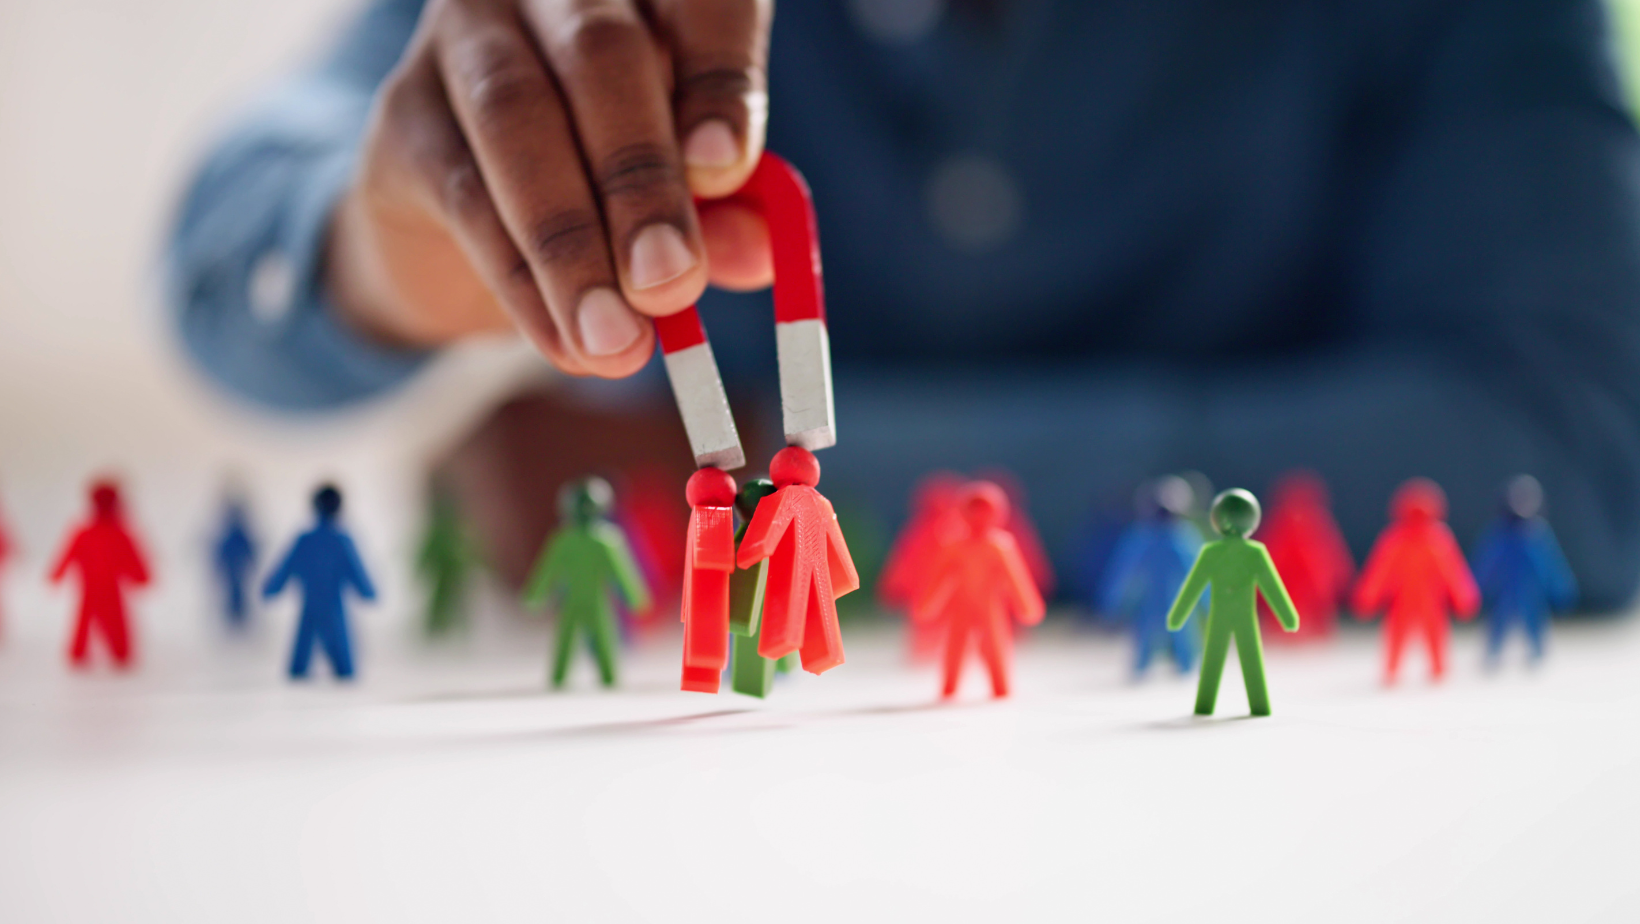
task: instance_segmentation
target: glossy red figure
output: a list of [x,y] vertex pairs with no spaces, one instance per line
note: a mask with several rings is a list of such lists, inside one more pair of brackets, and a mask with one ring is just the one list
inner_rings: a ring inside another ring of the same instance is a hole
[[1045,604],[1012,534],[1006,530],[1009,504],[1005,491],[991,482],[976,482],[964,488],[958,503],[966,533],[943,548],[922,596],[912,615],[919,622],[943,623],[946,627],[943,697],[955,695],[970,635],[976,636],[978,649],[989,670],[994,697],[1009,695],[1013,621],[1026,626],[1041,622]]
[[735,483],[731,476],[717,468],[709,467],[696,471],[687,482],[686,495],[692,511],[688,527],[685,571],[680,614],[685,626],[681,688],[686,691],[716,693],[729,656],[730,578],[735,566],[734,519]]
[[124,585],[145,585],[150,578],[141,548],[124,525],[118,488],[112,482],[96,482],[91,489],[92,519],[75,532],[50,573],[50,581],[59,583],[71,568],[77,568],[82,590],[81,604],[69,652],[70,663],[77,668],[88,664],[90,640],[93,630],[99,632],[118,666],[127,667],[131,664],[133,644],[125,609]]
[[[956,501],[966,482],[961,476],[950,472],[935,472],[921,481],[914,492],[911,516],[897,537],[887,556],[877,583],[879,601],[886,608],[906,611],[907,615],[918,600],[943,546],[967,533]],[[936,654],[944,629],[936,623],[908,619],[910,657],[915,661],[931,660]]]
[[1465,619],[1472,618],[1479,609],[1480,593],[1458,545],[1444,520],[1447,508],[1445,495],[1436,483],[1420,478],[1407,481],[1397,491],[1391,503],[1392,523],[1379,535],[1352,596],[1352,605],[1360,619],[1387,607],[1384,632],[1386,644],[1385,683],[1395,682],[1403,648],[1409,635],[1421,634],[1427,642],[1433,678],[1444,675],[1450,611]]
[[1338,612],[1349,592],[1356,571],[1353,558],[1331,511],[1325,483],[1314,472],[1296,471],[1283,476],[1274,487],[1272,506],[1258,533],[1300,616],[1300,629],[1286,633],[1261,598],[1260,613],[1269,639],[1284,641],[1311,641],[1331,637],[1335,632]]
[[777,490],[760,502],[741,540],[737,564],[743,569],[764,560],[768,561],[759,655],[773,659],[798,651],[804,670],[818,674],[844,663],[844,657],[834,600],[858,588],[861,582],[830,502],[816,490],[821,467],[810,451],[791,445],[773,456],[769,474]]

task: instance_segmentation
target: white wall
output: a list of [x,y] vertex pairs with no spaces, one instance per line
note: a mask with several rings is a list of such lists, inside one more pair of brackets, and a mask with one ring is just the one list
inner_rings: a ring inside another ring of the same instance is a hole
[[0,513],[24,553],[0,577],[9,638],[61,639],[71,595],[44,589],[41,576],[64,531],[82,512],[86,477],[107,469],[123,475],[134,516],[155,557],[159,582],[138,604],[149,635],[200,634],[210,618],[204,601],[204,550],[225,472],[236,468],[250,487],[265,538],[282,543],[306,520],[306,496],[318,478],[336,477],[348,492],[349,520],[386,590],[383,605],[366,618],[382,625],[408,616],[405,559],[418,527],[417,484],[420,463],[508,381],[539,366],[513,342],[481,344],[449,358],[408,391],[382,403],[327,419],[281,419],[232,402],[195,375],[174,345],[158,295],[158,257],[175,195],[206,140],[246,95],[309,56],[356,6],[351,0],[0,0]]

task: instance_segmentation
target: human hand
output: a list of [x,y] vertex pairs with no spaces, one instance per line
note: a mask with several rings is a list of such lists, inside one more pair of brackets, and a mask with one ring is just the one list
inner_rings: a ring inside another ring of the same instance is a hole
[[709,283],[733,290],[760,288],[772,281],[767,228],[755,212],[731,203],[692,202],[727,196],[743,184],[760,157],[767,114],[765,67],[772,0],[430,0],[400,62],[378,91],[357,177],[338,208],[327,249],[327,286],[346,321],[379,340],[430,347],[478,332],[518,329],[561,371],[621,378],[642,368],[653,350],[654,332],[646,318],[674,313],[695,302]]

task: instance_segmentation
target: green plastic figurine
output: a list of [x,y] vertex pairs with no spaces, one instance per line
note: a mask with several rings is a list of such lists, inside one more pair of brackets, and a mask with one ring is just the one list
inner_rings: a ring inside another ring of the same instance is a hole
[[427,530],[417,557],[417,572],[429,586],[423,629],[428,638],[437,638],[467,626],[467,586],[473,567],[477,562],[476,551],[463,525],[453,496],[439,485],[432,492]]
[[1206,632],[1207,637],[1195,709],[1197,715],[1212,715],[1231,636],[1235,639],[1252,715],[1264,716],[1271,714],[1264,674],[1256,602],[1259,591],[1286,632],[1294,632],[1299,627],[1299,617],[1263,543],[1248,538],[1258,526],[1262,514],[1256,497],[1243,489],[1230,489],[1216,496],[1210,509],[1210,523],[1221,538],[1203,545],[1167,617],[1170,632],[1182,629],[1203,593],[1211,586]]
[[556,597],[558,621],[551,678],[552,687],[559,690],[564,684],[578,629],[586,634],[597,663],[604,687],[616,684],[617,629],[611,595],[618,592],[629,610],[643,610],[649,605],[649,591],[636,565],[627,541],[619,528],[607,518],[614,498],[610,485],[601,478],[591,477],[564,485],[558,499],[561,526],[550,538],[525,588],[524,603],[531,610],[543,609]]
[[[789,673],[795,654],[778,659],[766,659],[758,653],[758,634],[766,582],[766,559],[749,568],[735,571],[730,578],[731,688],[736,692],[765,699],[772,685],[775,672]],[[742,520],[734,536],[737,548],[761,500],[774,492],[775,487],[768,478],[747,480],[738,493],[735,504]]]

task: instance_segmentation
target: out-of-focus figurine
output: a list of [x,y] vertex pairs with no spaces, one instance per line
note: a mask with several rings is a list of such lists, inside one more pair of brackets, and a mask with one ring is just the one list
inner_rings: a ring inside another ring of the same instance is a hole
[[945,626],[946,639],[942,696],[949,698],[956,693],[970,636],[974,636],[981,656],[989,671],[994,697],[1009,696],[1013,621],[1030,626],[1042,621],[1045,603],[1012,534],[1007,530],[1009,499],[1000,486],[990,482],[975,482],[963,487],[956,500],[965,533],[946,544],[940,551],[912,616],[916,621]]
[[221,525],[213,548],[212,565],[219,584],[224,620],[231,631],[242,631],[248,626],[250,618],[250,584],[253,579],[257,557],[257,545],[250,526],[247,501],[238,489],[230,489],[223,503]]
[[352,540],[338,522],[344,498],[334,485],[321,485],[311,499],[317,522],[310,530],[300,535],[261,589],[264,600],[276,597],[293,577],[301,583],[302,603],[299,625],[287,672],[293,680],[307,677],[314,647],[321,645],[338,679],[351,679],[355,672],[344,594],[350,586],[363,600],[374,601],[377,593]]
[[1462,619],[1473,618],[1480,604],[1480,593],[1458,545],[1446,523],[1446,496],[1440,487],[1426,478],[1413,478],[1399,487],[1391,501],[1392,522],[1378,537],[1352,595],[1352,607],[1360,619],[1387,608],[1384,626],[1386,649],[1384,682],[1391,685],[1397,678],[1402,652],[1409,634],[1423,635],[1428,647],[1432,676],[1439,680],[1445,673],[1450,611]]
[[[1326,485],[1316,473],[1301,470],[1285,474],[1275,485],[1270,513],[1259,532],[1302,620],[1299,630],[1277,637],[1304,642],[1332,637],[1335,631],[1338,613],[1354,580],[1355,564],[1342,533],[1332,515]],[[1267,606],[1260,606],[1265,628],[1273,629],[1279,624]]]
[[1518,624],[1525,634],[1533,661],[1543,656],[1551,612],[1568,610],[1576,603],[1577,584],[1550,526],[1541,515],[1544,492],[1536,479],[1528,475],[1519,475],[1508,484],[1503,500],[1503,511],[1479,539],[1474,558],[1474,576],[1482,593],[1488,620],[1487,662],[1496,665],[1511,627]]
[[149,572],[141,546],[128,529],[117,484],[109,480],[99,480],[90,487],[92,518],[72,535],[50,572],[50,581],[59,583],[71,568],[78,570],[81,588],[81,603],[68,654],[70,665],[81,669],[89,664],[89,646],[92,633],[100,634],[118,667],[124,670],[133,664],[134,637],[126,614],[125,585],[142,586],[149,582]]
[[616,684],[618,637],[612,595],[619,594],[627,608],[641,611],[649,605],[650,593],[638,569],[623,533],[608,517],[613,504],[613,490],[603,478],[591,477],[566,484],[559,494],[560,525],[547,542],[524,592],[526,607],[540,610],[556,599],[558,620],[551,673],[551,687],[561,689],[567,676],[571,654],[578,635],[585,634],[595,658],[604,687]]
[[430,493],[427,526],[416,560],[416,571],[426,585],[427,597],[422,630],[430,639],[445,636],[467,626],[468,586],[478,556],[462,520],[459,507],[452,493],[436,483]]
[[1134,673],[1141,676],[1147,669],[1156,647],[1163,647],[1170,653],[1179,672],[1187,672],[1195,665],[1196,641],[1193,629],[1168,630],[1168,613],[1202,545],[1201,536],[1187,516],[1191,503],[1191,486],[1179,476],[1167,476],[1140,487],[1136,520],[1124,530],[1112,553],[1099,587],[1098,604],[1101,613],[1126,616],[1134,643]]

